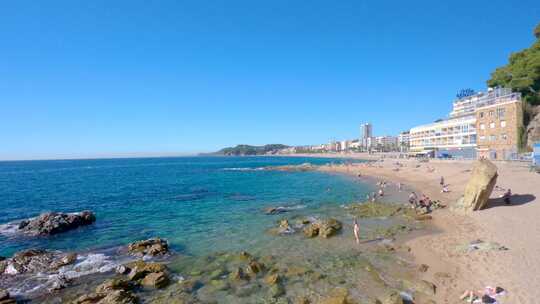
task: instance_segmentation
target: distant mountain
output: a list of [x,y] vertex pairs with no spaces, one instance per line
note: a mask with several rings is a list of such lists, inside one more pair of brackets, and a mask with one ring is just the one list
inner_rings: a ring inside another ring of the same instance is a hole
[[242,145],[238,145],[234,147],[228,147],[220,150],[210,154],[215,155],[238,156],[253,155],[257,155],[274,154],[278,151],[282,149],[289,148],[289,146],[280,144],[267,144],[269,145],[260,146]]

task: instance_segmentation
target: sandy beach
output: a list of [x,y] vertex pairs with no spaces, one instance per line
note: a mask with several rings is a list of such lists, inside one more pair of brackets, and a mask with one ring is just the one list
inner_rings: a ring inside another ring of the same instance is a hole
[[[431,223],[441,232],[416,238],[408,242],[416,264],[427,264],[430,268],[422,275],[425,279],[434,282],[437,286],[437,303],[460,303],[459,297],[464,290],[473,289],[478,290],[488,286],[500,286],[508,291],[506,295],[498,298],[499,303],[537,303],[540,296],[540,263],[537,256],[540,251],[540,222],[537,218],[540,214],[540,206],[537,199],[540,195],[540,175],[530,172],[526,163],[495,162],[499,175],[497,185],[505,189],[510,188],[514,195],[511,206],[503,204],[499,198],[503,191],[494,190],[489,208],[468,214],[464,214],[453,211],[448,208],[434,211]],[[404,191],[413,189],[443,203],[451,207],[462,194],[471,174],[473,161],[437,160],[422,163],[415,160],[409,160],[388,158],[382,159],[378,156],[361,154],[346,154],[342,157],[369,159],[380,159],[376,165],[355,164],[324,167],[320,170],[351,174],[357,176],[361,174],[385,180],[393,187],[398,182],[404,183]],[[485,250],[465,251],[459,249],[478,239],[488,242],[497,242],[509,250]],[[450,193],[441,193],[440,179],[442,175],[449,186]],[[402,163],[398,171],[396,162]]]

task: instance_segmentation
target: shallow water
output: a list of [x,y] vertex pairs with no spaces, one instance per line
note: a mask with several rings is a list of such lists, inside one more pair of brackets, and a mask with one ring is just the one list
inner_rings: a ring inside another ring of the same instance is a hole
[[[156,236],[167,239],[176,254],[167,262],[176,279],[201,279],[204,288],[188,296],[199,301],[226,303],[274,303],[277,297],[269,296],[270,286],[264,283],[264,274],[247,282],[231,282],[226,278],[235,268],[247,266],[231,258],[241,251],[247,251],[283,277],[285,292],[282,297],[290,300],[301,295],[317,302],[337,287],[346,288],[355,299],[367,301],[391,288],[400,290],[399,277],[411,277],[411,266],[388,252],[380,252],[380,240],[356,245],[351,232],[353,217],[343,208],[344,204],[361,201],[374,189],[372,181],[343,175],[318,172],[292,172],[260,170],[264,167],[305,163],[322,164],[344,161],[335,159],[272,157],[187,157],[183,158],[8,162],[0,164],[0,224],[34,216],[45,211],[78,211],[89,208],[97,213],[96,224],[52,237],[34,238],[15,237],[8,233],[0,236],[0,255],[8,256],[16,251],[33,247],[82,252],[77,265],[64,268],[63,273],[79,276],[81,267],[95,275],[75,281],[76,286],[55,295],[35,298],[38,302],[59,303],[91,290],[107,276],[102,273],[127,260],[125,256],[119,256],[117,248],[130,242]],[[280,219],[287,218],[292,222],[302,217],[319,218],[333,217],[345,223],[342,232],[330,239],[306,239],[301,232],[284,236],[268,233]],[[399,227],[406,222],[402,218],[382,219],[361,219],[361,234],[365,241],[380,235],[381,230]],[[164,291],[143,292],[138,294],[143,302],[161,301],[166,304],[177,297],[178,285],[174,284]],[[40,283],[44,288],[51,282],[38,276],[25,280],[25,285],[9,289],[21,296],[40,296],[26,293]],[[264,209],[271,206],[285,206],[290,211],[277,215],[265,215]],[[223,276],[211,279],[208,274],[219,270]],[[388,189],[389,200],[402,198]],[[293,269],[303,269],[304,275],[290,274]],[[227,288],[215,288],[215,284],[226,284]],[[8,281],[3,281],[4,287],[9,287]]]

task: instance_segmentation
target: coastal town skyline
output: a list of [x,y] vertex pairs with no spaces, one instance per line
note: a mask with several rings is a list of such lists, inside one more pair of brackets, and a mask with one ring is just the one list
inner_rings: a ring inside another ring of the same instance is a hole
[[[37,159],[184,155],[215,151],[224,147],[243,143],[257,145],[272,143],[303,145],[323,143],[333,139],[358,139],[358,125],[369,121],[375,126],[377,135],[396,135],[417,125],[444,118],[457,91],[465,87],[483,91],[492,71],[506,62],[509,54],[529,46],[532,42],[531,29],[536,25],[539,9],[533,2],[516,4],[486,2],[473,5],[457,2],[450,4],[426,3],[408,4],[404,7],[350,2],[329,6],[323,3],[287,5],[283,3],[268,4],[264,7],[247,3],[240,8],[221,3],[213,5],[173,4],[152,5],[135,2],[124,17],[121,12],[127,7],[120,2],[113,6],[98,3],[82,8],[68,2],[61,2],[54,8],[39,4],[24,7],[25,14],[21,15],[24,3],[2,3],[2,20],[12,31],[3,33],[4,41],[13,41],[0,51],[5,59],[0,66],[7,72],[2,77],[2,126],[0,159]],[[166,26],[154,17],[143,14],[149,9],[165,17]],[[145,30],[135,37],[124,33],[140,27]],[[258,19],[243,13],[253,9]],[[97,29],[91,24],[103,24],[107,30]],[[468,11],[467,17],[462,14],[464,5]],[[503,15],[515,16],[509,22]]]

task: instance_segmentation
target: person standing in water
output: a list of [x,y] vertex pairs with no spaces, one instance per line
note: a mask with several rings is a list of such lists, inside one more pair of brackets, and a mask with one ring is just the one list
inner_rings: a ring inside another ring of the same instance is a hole
[[356,219],[354,219],[353,231],[355,238],[356,243],[359,244],[360,244],[360,239],[359,235],[360,233],[360,229],[358,223]]

